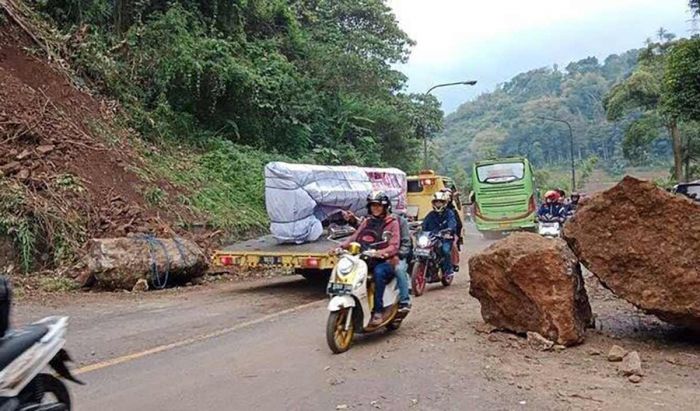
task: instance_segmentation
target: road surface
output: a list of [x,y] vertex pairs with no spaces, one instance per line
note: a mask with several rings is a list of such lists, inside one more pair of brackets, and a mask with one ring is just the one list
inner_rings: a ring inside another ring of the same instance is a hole
[[[414,309],[398,331],[360,338],[348,353],[333,356],[325,343],[326,297],[322,289],[316,288],[295,277],[281,278],[142,294],[83,294],[50,305],[24,304],[17,308],[23,321],[49,314],[66,313],[72,316],[68,347],[79,362],[79,375],[88,385],[71,387],[77,410],[292,410],[381,409],[385,410],[604,409],[691,409],[699,402],[700,353],[695,342],[683,336],[676,338],[642,327],[642,335],[631,335],[630,328],[647,324],[607,297],[598,305],[599,319],[609,331],[591,331],[584,345],[557,353],[540,353],[527,348],[522,338],[504,333],[480,334],[473,328],[481,322],[478,302],[469,296],[466,263],[451,288],[433,285],[425,295],[414,300]],[[639,350],[650,374],[637,386],[616,375],[615,367],[593,351],[605,353],[612,343],[619,343],[622,338],[626,347]],[[488,245],[472,229],[466,241],[469,255]],[[623,310],[633,325],[613,320],[609,310]]]

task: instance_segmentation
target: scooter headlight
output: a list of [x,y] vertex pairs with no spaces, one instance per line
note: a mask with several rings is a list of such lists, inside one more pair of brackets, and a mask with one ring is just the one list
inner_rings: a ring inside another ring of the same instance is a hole
[[337,270],[338,274],[345,276],[351,273],[355,265],[354,261],[353,261],[349,258],[341,258],[338,262],[337,266]]
[[418,247],[422,248],[426,248],[430,245],[430,241],[429,236],[425,235],[423,235],[419,237],[417,243]]

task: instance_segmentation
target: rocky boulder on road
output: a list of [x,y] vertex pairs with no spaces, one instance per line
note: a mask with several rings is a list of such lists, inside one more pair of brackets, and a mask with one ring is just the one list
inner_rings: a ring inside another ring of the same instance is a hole
[[469,260],[471,283],[470,294],[479,300],[484,321],[497,327],[520,333],[535,332],[561,345],[569,346],[583,342],[585,329],[592,319],[592,315],[578,261],[565,242],[559,239],[547,239],[532,233],[516,233],[492,245],[482,252],[475,255]]
[[657,188],[653,183],[626,176],[618,185],[589,199],[579,207],[573,219],[566,224],[563,235],[581,262],[597,276],[601,283],[618,296],[665,321],[700,330],[700,205],[680,196],[675,196]]
[[207,267],[207,261],[203,252],[195,243],[181,238],[123,237],[124,238],[91,239],[88,244],[87,265],[89,271],[101,288],[132,290],[140,280],[147,280],[150,285],[156,287],[163,285],[167,278],[167,284],[184,284],[197,277],[201,277]]

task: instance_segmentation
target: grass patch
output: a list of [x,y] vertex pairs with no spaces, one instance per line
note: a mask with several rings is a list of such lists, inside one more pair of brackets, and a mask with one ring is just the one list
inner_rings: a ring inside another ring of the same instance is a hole
[[144,196],[145,200],[150,206],[157,207],[161,207],[166,204],[167,197],[167,193],[159,187],[151,187],[145,191]]
[[217,139],[195,153],[189,151],[186,157],[176,148],[166,149],[165,143],[160,153],[152,153],[150,149],[143,153],[151,173],[168,178],[174,184],[184,191],[174,199],[180,204],[205,217],[209,225],[235,235],[262,231],[267,228],[268,221],[264,199],[264,166],[270,161],[284,159],[252,148],[236,145],[228,141]]
[[80,200],[80,195],[84,190],[78,180],[63,174],[39,194],[32,191],[16,181],[5,178],[0,179],[0,234],[11,238],[17,251],[23,271],[28,272],[32,269],[37,255],[45,253],[52,259],[47,263],[57,266],[72,262],[76,257],[76,251],[85,239],[86,231],[86,223],[83,213],[75,207],[76,195]]
[[56,277],[50,276],[48,277],[41,277],[39,280],[39,288],[43,291],[51,293],[66,292],[74,291],[78,289],[78,286],[75,281],[65,277]]

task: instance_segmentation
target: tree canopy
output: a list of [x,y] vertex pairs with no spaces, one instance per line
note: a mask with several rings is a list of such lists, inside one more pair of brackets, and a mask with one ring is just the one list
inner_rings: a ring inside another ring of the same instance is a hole
[[42,7],[69,36],[85,35],[72,51],[74,59],[83,74],[129,108],[132,125],[149,138],[171,138],[198,143],[212,136],[309,161],[381,165],[390,164],[408,169],[417,168],[419,147],[416,126],[440,129],[442,114],[436,102],[403,92],[406,79],[393,65],[407,60],[413,41],[400,29],[392,11],[383,0],[235,0],[228,1],[158,0],[144,2],[128,0],[49,0]]
[[622,157],[621,142],[624,135],[622,126],[607,122],[602,102],[611,87],[620,80],[628,77],[636,67],[639,50],[632,50],[621,54],[608,56],[602,63],[594,56],[570,63],[563,71],[557,66],[540,68],[516,75],[513,79],[499,86],[492,92],[483,94],[476,99],[461,106],[457,111],[446,118],[445,130],[437,140],[440,155],[444,155],[446,171],[456,166],[467,169],[473,160],[488,157],[515,155],[525,155],[538,167],[552,166],[568,162],[570,154],[568,127],[564,124],[545,120],[541,117],[562,119],[568,121],[574,129],[576,158],[580,160],[595,156],[610,164]]

